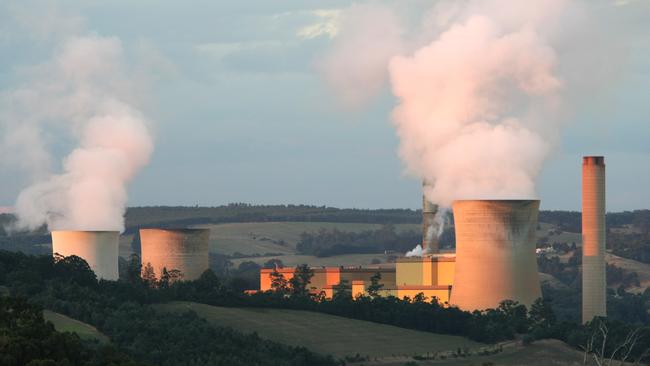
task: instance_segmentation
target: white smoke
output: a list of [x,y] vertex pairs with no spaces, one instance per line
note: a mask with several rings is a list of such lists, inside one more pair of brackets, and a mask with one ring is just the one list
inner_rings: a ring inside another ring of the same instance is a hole
[[[371,37],[365,43],[358,38],[369,32],[343,26],[327,59],[338,60],[324,75],[331,85],[342,89],[341,94],[358,93],[366,82],[370,94],[382,80],[380,76],[369,82],[346,77],[344,70],[354,73],[362,62],[372,65],[385,65],[384,75],[389,75],[391,89],[398,102],[391,116],[400,140],[399,154],[409,172],[426,181],[436,182],[425,189],[426,198],[442,207],[449,207],[455,199],[485,199],[532,198],[536,196],[535,182],[544,161],[555,148],[562,122],[558,115],[561,97],[566,85],[560,72],[562,61],[556,43],[570,49],[568,30],[575,28],[580,19],[580,9],[573,3],[562,0],[544,0],[520,2],[489,1],[440,2],[428,12],[417,29],[397,41],[389,37],[391,55],[386,57],[387,49]],[[392,22],[387,25],[387,29],[401,29]],[[350,59],[348,70],[342,65]],[[365,57],[373,57],[373,61],[363,61]],[[359,61],[349,49],[361,57]],[[336,81],[345,78],[346,83]]]
[[[124,230],[123,216],[127,201],[127,185],[141,167],[147,164],[153,149],[153,143],[146,119],[135,106],[128,74],[123,64],[124,56],[120,39],[90,35],[65,37],[50,61],[30,69],[23,84],[2,94],[2,105],[6,108],[0,118],[4,134],[3,149],[7,154],[4,159],[19,162],[32,178],[33,183],[21,192],[15,205],[20,227],[35,228],[47,223],[49,229],[102,230]],[[48,142],[72,137],[79,144],[63,161],[61,174],[50,174],[51,158]]]
[[415,248],[405,254],[406,257],[421,257],[425,254],[423,249],[421,245],[418,244]]
[[345,36],[335,38],[332,47],[332,52],[323,59],[317,66],[324,75],[326,80],[347,108],[356,108],[367,102],[369,98],[383,87],[387,78],[386,70],[389,59],[402,50],[402,43],[401,36],[403,31],[396,16],[392,10],[379,5],[367,4],[355,4],[345,11],[340,18],[340,27],[345,30]]

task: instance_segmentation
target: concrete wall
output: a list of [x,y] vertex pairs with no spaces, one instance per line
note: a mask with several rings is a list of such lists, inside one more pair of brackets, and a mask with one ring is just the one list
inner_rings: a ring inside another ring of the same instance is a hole
[[583,271],[582,280],[582,319],[585,323],[592,320],[596,316],[606,316],[606,270],[605,265],[606,231],[605,214],[606,210],[605,195],[605,165],[603,157],[583,157],[583,181],[582,222],[583,250],[582,267]]
[[156,277],[159,278],[164,267],[169,271],[175,269],[181,271],[183,280],[193,280],[198,279],[203,272],[209,268],[209,229],[140,229],[141,245],[141,259],[143,267],[149,263],[153,266]]
[[456,257],[454,281],[450,302],[462,309],[470,311],[497,307],[500,302],[507,299],[516,301],[529,307],[541,294],[535,251],[535,233],[538,221],[539,200],[474,200],[472,201],[455,201],[453,206],[456,236]]
[[364,281],[368,286],[370,283],[370,279],[377,273],[381,274],[380,284],[382,284],[386,287],[395,287],[395,268],[364,267],[360,268],[347,268],[345,267],[340,269],[340,279],[350,284],[354,281]]
[[453,284],[455,265],[455,257],[452,255],[432,255],[434,256],[416,257],[406,257],[398,258],[396,262],[396,285],[401,286],[448,286]]
[[52,246],[53,254],[59,254],[65,256],[75,255],[84,259],[95,273],[98,279],[113,280],[118,280],[119,276],[118,267],[119,245],[119,233],[116,231],[52,231]]
[[398,258],[396,262],[396,284],[400,286],[405,285],[424,285],[423,272],[423,263],[422,258],[416,257],[409,258],[403,257],[405,258]]

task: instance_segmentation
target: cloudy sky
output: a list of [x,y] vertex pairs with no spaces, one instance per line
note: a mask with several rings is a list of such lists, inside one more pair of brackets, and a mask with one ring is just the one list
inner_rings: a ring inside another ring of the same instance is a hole
[[[149,163],[129,186],[129,205],[218,205],[232,202],[310,204],[365,208],[419,207],[420,181],[407,173],[397,155],[398,141],[389,116],[396,102],[386,87],[361,108],[347,109],[327,86],[317,69],[339,31],[341,14],[353,3],[349,1],[283,1],[279,0],[221,1],[94,1],[72,1],[3,1],[0,5],[0,88],[4,94],[16,91],[33,68],[51,59],[63,39],[74,34],[94,34],[104,37],[116,37],[123,44],[125,69],[138,87],[135,98],[154,130],[155,150]],[[579,209],[581,155],[605,155],[608,169],[608,209],[613,210],[650,208],[650,5],[650,0],[588,1],[588,15],[607,39],[591,39],[595,48],[601,41],[616,45],[611,68],[598,70],[605,75],[592,75],[607,80],[608,87],[583,97],[574,97],[561,144],[545,164],[537,185],[543,209]],[[21,190],[34,178],[18,162],[22,157],[7,150],[0,159],[0,206],[12,206]],[[43,131],[46,150],[52,154],[50,166],[42,169],[60,170],[63,157],[74,147],[74,138],[54,129]],[[402,11],[415,13],[427,5],[427,1],[400,1]]]

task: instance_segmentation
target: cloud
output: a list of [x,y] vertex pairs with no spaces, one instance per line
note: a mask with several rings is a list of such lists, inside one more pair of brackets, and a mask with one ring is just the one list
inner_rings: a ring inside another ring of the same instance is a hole
[[298,29],[297,36],[302,39],[311,39],[323,36],[330,38],[336,37],[340,30],[340,19],[342,11],[339,9],[320,9],[309,12],[319,19],[315,22]]

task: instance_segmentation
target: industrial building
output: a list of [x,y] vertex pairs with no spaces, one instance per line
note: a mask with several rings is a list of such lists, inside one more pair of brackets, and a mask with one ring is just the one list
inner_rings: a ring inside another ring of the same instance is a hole
[[197,280],[209,267],[209,229],[152,229],[140,229],[141,253],[141,260],[143,267],[150,263],[158,279],[165,268],[167,271],[176,270],[180,271],[183,280]]
[[52,231],[52,246],[53,254],[65,256],[70,256],[74,255],[84,259],[95,273],[98,279],[111,280],[117,280],[119,277],[118,267],[119,245],[119,232],[115,231]]
[[[431,221],[423,217],[423,242],[430,252],[420,257],[403,257],[397,259],[394,267],[367,267],[313,268],[314,276],[311,283],[313,293],[323,293],[330,298],[343,279],[354,295],[367,292],[371,277],[376,273],[381,273],[382,295],[413,298],[420,294],[430,299],[435,297],[441,303],[451,304],[470,311],[497,307],[501,301],[508,299],[516,301],[529,307],[541,294],[535,251],[535,232],[538,220],[539,200],[473,200],[453,202],[457,240],[455,253],[440,253],[436,242],[433,246],[428,235]],[[288,280],[293,276],[294,268],[262,269],[260,282],[262,291],[271,290],[271,273],[276,270]],[[430,206],[425,199],[424,207]]]
[[[310,284],[311,288],[310,292],[314,294],[319,294],[322,292],[326,298],[332,298],[337,287],[342,284],[346,285],[352,289],[352,291],[361,292],[359,286],[363,285],[363,293],[370,283],[370,278],[379,273],[382,279],[378,282],[384,286],[380,293],[384,296],[395,295],[396,274],[395,269],[390,267],[369,266],[367,267],[315,267],[310,269],[314,272]],[[260,270],[260,291],[266,291],[271,290],[272,273],[276,271],[283,276],[285,280],[289,281],[294,276],[294,268],[290,267],[268,269],[266,268]],[[352,288],[353,284],[358,287]]]

